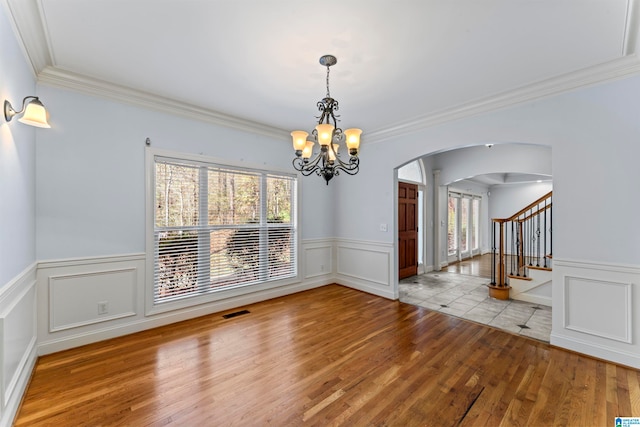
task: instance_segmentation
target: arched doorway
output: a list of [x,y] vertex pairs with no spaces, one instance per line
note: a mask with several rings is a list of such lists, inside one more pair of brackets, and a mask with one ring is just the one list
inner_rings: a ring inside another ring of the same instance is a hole
[[[525,144],[500,144],[490,147],[481,145],[426,155],[414,160],[421,165],[424,178],[424,187],[429,192],[423,205],[427,207],[424,217],[418,222],[422,227],[426,249],[423,258],[423,273],[399,282],[416,284],[410,291],[399,287],[399,300],[452,315],[500,327],[519,333],[548,341],[551,327],[551,312],[549,307],[528,304],[518,309],[508,325],[501,310],[496,311],[499,304],[511,305],[511,301],[500,303],[489,301],[486,286],[489,280],[486,274],[474,274],[473,267],[453,279],[447,270],[451,266],[460,266],[460,262],[468,262],[472,257],[490,253],[490,225],[492,217],[508,216],[500,211],[517,210],[506,203],[519,198],[513,196],[520,191],[526,197],[536,198],[534,191],[546,191],[551,185],[551,151],[550,147]],[[533,319],[536,324],[535,329],[526,325]],[[398,171],[398,184],[402,183],[400,167]],[[544,316],[543,322],[537,321]]]

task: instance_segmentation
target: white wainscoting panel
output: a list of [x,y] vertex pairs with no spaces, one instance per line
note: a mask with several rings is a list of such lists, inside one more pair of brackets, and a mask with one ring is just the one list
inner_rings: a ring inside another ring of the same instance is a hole
[[556,259],[554,260],[553,281],[553,325],[551,337],[551,344],[640,369],[640,328],[634,321],[640,315],[640,267]]
[[10,283],[0,288],[0,419],[0,426],[10,426],[16,414],[23,394],[26,390],[30,376],[37,358],[36,347],[37,338],[36,331],[36,264],[34,263]]
[[[145,254],[98,257],[43,262],[39,263],[37,278],[38,321],[37,325],[40,355],[120,335],[114,331],[130,323],[143,318],[144,306],[142,294],[144,290]],[[106,305],[106,311],[99,311],[99,305]],[[43,346],[51,349],[42,351]]]
[[321,277],[334,276],[333,261],[334,244],[332,239],[317,239],[315,240],[306,240],[302,242],[303,253],[304,279],[315,279]]
[[[223,298],[219,295],[207,295],[212,299],[195,301],[188,305],[173,307],[153,313],[145,312],[145,297],[148,290],[146,280],[146,257],[145,253],[41,262],[37,271],[38,342],[37,351],[42,355],[141,331],[262,301],[314,288],[335,282],[335,274],[330,270],[324,275],[316,275],[324,265],[326,269],[332,267],[333,240],[313,241],[302,245],[301,251],[316,260],[311,263],[301,259],[301,270],[305,264],[310,266],[313,277],[301,280],[297,278],[281,284],[232,289]],[[108,314],[98,314],[98,304],[108,302]]]
[[337,276],[338,283],[387,298],[396,299],[393,276],[394,266],[394,249],[392,244],[341,239],[336,240],[336,254]]
[[631,312],[631,283],[622,283],[588,279],[580,277],[565,276],[564,288],[565,292],[565,305],[564,328],[631,344],[632,319]]
[[[96,271],[88,273],[53,276],[49,276],[49,294],[50,332],[62,330],[136,315],[137,272],[135,267],[121,269]],[[102,311],[98,309],[101,306],[105,307]]]

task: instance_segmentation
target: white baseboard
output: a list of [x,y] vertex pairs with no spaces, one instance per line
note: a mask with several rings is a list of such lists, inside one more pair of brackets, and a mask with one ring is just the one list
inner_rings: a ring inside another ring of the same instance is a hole
[[524,294],[519,294],[517,298],[512,298],[521,301],[528,302],[530,303],[544,305],[552,308],[552,298],[542,296],[523,293]]
[[172,312],[168,312],[150,317],[137,318],[125,323],[109,325],[83,332],[58,338],[54,337],[48,340],[40,342],[37,349],[40,355],[48,354],[72,348],[150,329],[198,317],[212,314],[275,298],[324,286],[334,281],[316,280],[276,288],[214,302]]
[[637,369],[640,369],[640,356],[639,354],[597,344],[584,340],[578,338],[559,335],[552,332],[550,336],[550,344],[559,347],[601,359],[609,361]]
[[393,300],[397,298],[392,288],[385,289],[381,287],[376,285],[372,285],[365,282],[358,281],[345,277],[339,277],[336,283],[354,289],[371,294]]

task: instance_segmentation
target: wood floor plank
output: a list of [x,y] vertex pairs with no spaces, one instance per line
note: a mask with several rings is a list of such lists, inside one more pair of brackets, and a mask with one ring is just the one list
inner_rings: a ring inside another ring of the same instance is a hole
[[250,313],[225,320],[219,313],[39,358],[16,421],[15,426],[190,426],[194,425],[231,426],[390,426],[565,425],[586,426],[611,424],[615,415],[640,416],[640,371],[552,348],[548,344],[411,305],[385,299],[340,286],[333,285],[243,307]]
[[629,388],[630,402],[631,408],[630,413],[640,413],[640,372],[627,371],[627,377]]

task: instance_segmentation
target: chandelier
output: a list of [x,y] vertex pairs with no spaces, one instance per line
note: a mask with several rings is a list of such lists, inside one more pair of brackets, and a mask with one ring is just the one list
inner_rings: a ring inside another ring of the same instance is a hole
[[[304,176],[308,176],[314,172],[326,180],[327,186],[331,179],[342,171],[350,175],[356,175],[359,170],[359,158],[358,158],[361,130],[355,128],[343,130],[337,126],[337,117],[334,112],[338,110],[338,101],[330,97],[329,78],[330,67],[337,63],[336,57],[331,55],[324,55],[319,60],[320,64],[327,67],[326,84],[326,97],[317,103],[320,114],[318,123],[313,131],[311,140],[307,139],[309,133],[302,131],[295,131],[291,132],[296,157],[292,161],[294,168]],[[349,155],[348,161],[341,160],[338,153],[339,145],[342,141],[346,142]],[[320,150],[312,160],[314,143],[318,142]]]

